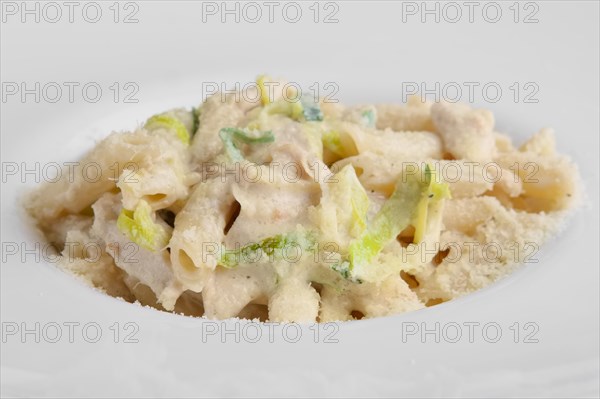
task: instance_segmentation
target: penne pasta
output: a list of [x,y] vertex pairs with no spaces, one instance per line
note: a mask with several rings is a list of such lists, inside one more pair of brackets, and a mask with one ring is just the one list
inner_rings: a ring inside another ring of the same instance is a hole
[[515,270],[520,263],[530,261],[536,250],[557,231],[581,199],[581,183],[576,165],[557,152],[553,132],[544,128],[520,146],[514,146],[509,137],[495,130],[493,113],[460,104],[422,102],[414,96],[404,105],[389,104],[345,106],[301,95],[295,86],[262,75],[249,91],[216,94],[204,100],[197,110],[176,109],[152,116],[144,125],[129,133],[111,133],[58,181],[40,186],[25,200],[25,206],[56,250],[59,268],[73,273],[107,294],[165,311],[217,319],[238,317],[273,322],[328,322],[380,317],[435,305],[481,289]]

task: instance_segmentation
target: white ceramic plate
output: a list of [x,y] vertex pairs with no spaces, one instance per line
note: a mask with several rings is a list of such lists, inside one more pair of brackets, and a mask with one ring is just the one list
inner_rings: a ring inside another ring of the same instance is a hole
[[[2,168],[1,366],[2,396],[345,396],[598,396],[599,351],[598,162],[599,103],[598,98],[598,3],[557,1],[477,3],[469,23],[469,9],[462,2],[453,7],[428,1],[429,10],[438,7],[439,15],[424,13],[422,2],[298,2],[291,6],[278,2],[270,24],[267,5],[257,2],[263,20],[251,23],[256,11],[238,4],[240,23],[230,13],[222,23],[219,3],[137,1],[120,4],[117,24],[113,2],[79,3],[69,24],[67,7],[58,3],[62,18],[55,24],[56,10],[39,5],[40,23],[27,13],[22,23],[20,2],[3,9],[1,56],[3,91],[1,125]],[[338,87],[335,97],[344,102],[398,102],[415,84],[453,97],[460,86],[463,100],[494,111],[498,128],[512,135],[517,143],[545,125],[556,128],[559,150],[572,156],[580,166],[588,197],[587,205],[574,216],[563,233],[544,247],[533,263],[487,289],[455,301],[413,313],[338,325],[287,327],[191,319],[134,306],[91,290],[35,255],[35,243],[42,242],[25,221],[17,199],[35,183],[35,175],[22,172],[39,162],[39,175],[52,172],[48,163],[73,161],[112,130],[129,129],[156,112],[178,105],[193,106],[203,98],[203,82],[247,83],[263,71],[329,92]],[[30,89],[40,82],[40,102],[33,95],[9,94],[24,81]],[[62,97],[53,104],[55,86],[50,81],[63,87]],[[77,83],[71,103],[65,81]],[[94,84],[103,90],[98,102],[92,103]],[[494,91],[482,92],[486,83],[489,91],[500,86],[502,94],[496,103]],[[303,12],[297,24],[291,22],[298,7]],[[96,18],[96,7],[103,11],[98,23],[87,22]],[[86,98],[79,89],[92,81]],[[468,85],[477,88],[469,100]],[[122,23],[125,17],[138,23]]]

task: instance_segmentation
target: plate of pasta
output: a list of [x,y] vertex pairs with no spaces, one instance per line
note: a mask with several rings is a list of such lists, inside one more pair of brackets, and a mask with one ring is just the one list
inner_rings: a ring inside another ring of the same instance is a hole
[[262,75],[244,92],[217,92],[190,108],[176,108],[150,115],[145,122],[129,131],[114,132],[102,139],[59,178],[36,187],[24,200],[24,206],[57,254],[59,268],[76,275],[91,286],[111,296],[169,312],[218,320],[233,318],[274,322],[329,322],[381,317],[424,309],[473,293],[512,273],[563,227],[568,215],[580,204],[582,188],[577,165],[557,150],[552,129],[541,129],[518,146],[496,129],[493,112],[459,103],[423,101],[414,96],[405,104],[346,105],[302,93],[283,80]]
[[219,2],[204,1],[60,2],[12,2],[2,2],[1,52],[0,151],[2,155],[0,305],[0,397],[599,397],[599,189],[598,2],[445,2],[373,1]]

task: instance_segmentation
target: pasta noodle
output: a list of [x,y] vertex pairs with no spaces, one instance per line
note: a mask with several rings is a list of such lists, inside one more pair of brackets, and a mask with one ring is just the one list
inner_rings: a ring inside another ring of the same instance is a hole
[[[217,93],[192,110],[176,109],[155,115],[131,132],[113,133],[97,144],[74,168],[56,183],[46,183],[31,193],[24,205],[60,255],[58,265],[108,294],[161,310],[216,319],[239,317],[275,322],[321,322],[378,317],[420,309],[454,299],[491,284],[531,258],[533,251],[559,229],[569,212],[577,206],[581,190],[577,166],[557,151],[553,131],[542,129],[517,148],[505,134],[495,131],[493,113],[460,104],[423,102],[414,96],[405,104],[360,105],[349,107],[300,95],[293,85],[261,75],[255,86],[243,93]],[[87,174],[91,165],[96,173],[93,179]]]

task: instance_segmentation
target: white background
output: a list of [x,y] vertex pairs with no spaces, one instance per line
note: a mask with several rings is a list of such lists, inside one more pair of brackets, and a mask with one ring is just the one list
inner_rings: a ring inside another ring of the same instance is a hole
[[[463,18],[452,24],[456,12],[432,1],[426,6],[440,9],[439,23],[432,14],[421,15],[422,2],[337,1],[333,7],[320,3],[319,23],[314,22],[313,2],[297,2],[303,13],[297,24],[284,20],[281,2],[269,24],[266,5],[258,1],[264,16],[256,24],[241,20],[203,14],[203,3],[187,1],[138,1],[132,6],[119,5],[119,20],[137,7],[137,23],[114,23],[113,2],[98,1],[103,15],[98,23],[87,22],[82,15],[83,2],[75,9],[73,24],[68,21],[68,8],[59,2],[63,19],[50,23],[56,12],[48,8],[37,23],[34,15],[11,14],[2,2],[1,73],[4,97],[6,85],[56,82],[97,83],[104,91],[98,103],[87,102],[76,88],[74,102],[69,102],[66,90],[59,102],[51,103],[42,95],[38,104],[33,96],[7,95],[1,102],[2,218],[1,317],[4,331],[9,326],[62,325],[63,338],[56,344],[19,334],[4,337],[1,353],[2,395],[13,396],[266,396],[402,396],[598,396],[599,279],[598,266],[599,31],[597,2],[542,1],[516,4],[520,12],[516,23],[513,2],[497,2],[503,16],[494,24],[494,10],[483,13],[485,2],[478,3],[470,23],[467,6],[458,1]],[[304,85],[334,83],[340,88],[335,97],[344,102],[402,102],[404,82],[424,83],[426,88],[464,82],[493,83],[504,90],[498,102],[490,102],[476,89],[473,104],[494,111],[498,129],[512,135],[517,143],[544,126],[555,127],[559,149],[579,164],[589,198],[562,234],[543,248],[537,264],[530,264],[508,278],[483,291],[444,305],[409,314],[341,325],[334,337],[338,343],[314,342],[314,331],[305,326],[297,344],[276,329],[271,344],[265,336],[257,343],[235,342],[235,333],[223,335],[237,323],[214,324],[144,309],[101,295],[35,257],[5,254],[5,243],[16,243],[30,249],[40,238],[33,233],[17,204],[20,194],[36,184],[32,175],[5,175],[5,165],[73,161],[112,130],[130,129],[153,113],[173,106],[198,104],[203,98],[202,82],[248,83],[263,71]],[[461,324],[463,337],[457,344],[436,337],[402,334],[414,326],[434,328],[436,322]],[[88,343],[76,329],[73,343],[67,342],[65,322],[98,323],[104,335],[98,343]],[[114,323],[137,323],[136,343],[114,342]],[[109,86],[135,83],[137,103],[115,102]],[[535,83],[537,103],[526,103],[509,88],[514,84]],[[482,324],[496,322],[504,334],[496,344],[487,342],[481,331]],[[529,321],[539,327],[535,343],[524,343],[523,325]],[[470,344],[465,322],[481,323]],[[322,23],[323,16],[337,8],[336,23]],[[521,335],[515,344],[513,324],[518,321]],[[535,10],[534,23],[523,23],[524,17]],[[419,8],[416,15],[406,13],[413,5]],[[213,336],[206,333],[213,326],[219,329]]]

